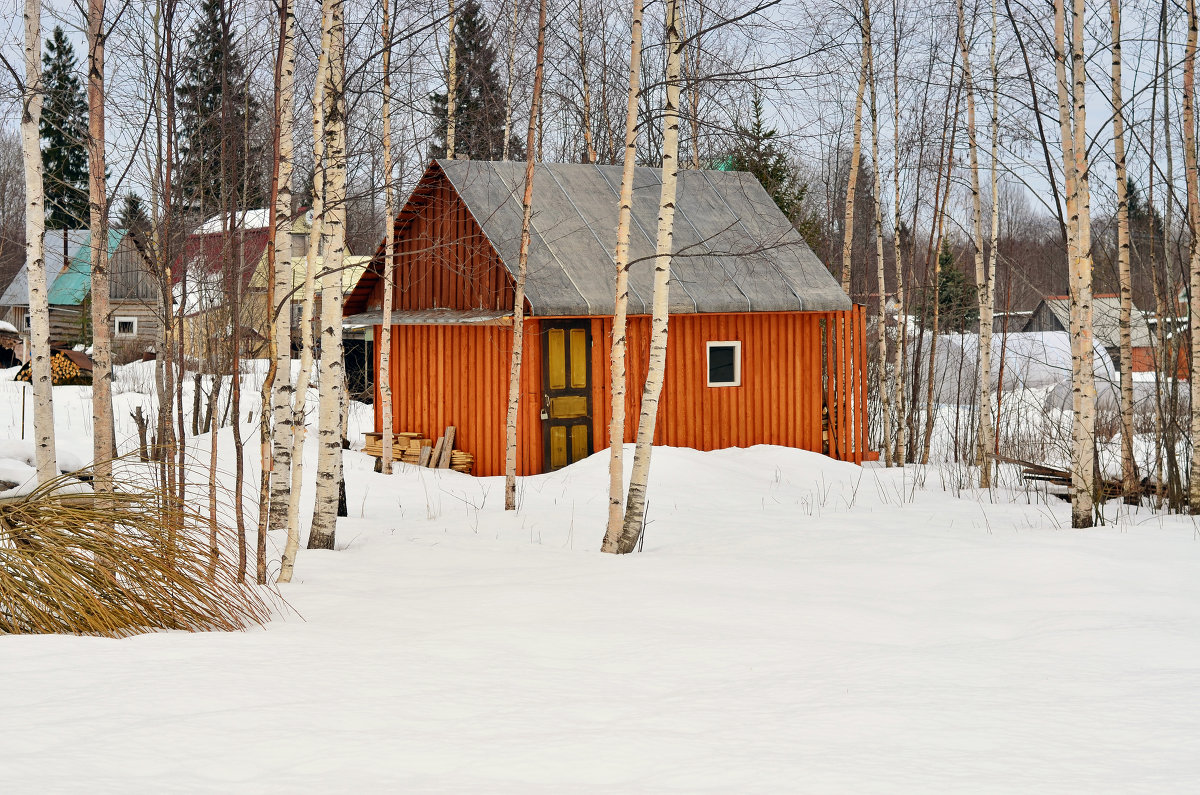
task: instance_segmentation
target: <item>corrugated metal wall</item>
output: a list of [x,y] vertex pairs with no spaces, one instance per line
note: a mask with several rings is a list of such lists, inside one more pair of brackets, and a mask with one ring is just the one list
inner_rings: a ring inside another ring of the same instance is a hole
[[[865,333],[862,307],[847,312],[757,313],[672,316],[670,327],[667,370],[654,443],[706,450],[774,443],[823,453],[860,464],[866,453]],[[504,434],[511,332],[500,326],[396,326],[393,333],[394,430],[420,432],[434,439],[449,425],[457,426],[458,448],[475,454],[477,475],[503,474]],[[541,344],[538,319],[527,321],[518,452],[519,474],[542,472],[543,450],[539,413],[541,402]],[[593,434],[597,450],[607,447],[611,392],[608,353],[611,318],[592,318]],[[630,318],[625,439],[634,441],[642,386],[648,368],[649,317]],[[707,387],[707,341],[741,341],[741,386]],[[830,421],[822,420],[827,405]],[[376,402],[376,426],[381,415]]]

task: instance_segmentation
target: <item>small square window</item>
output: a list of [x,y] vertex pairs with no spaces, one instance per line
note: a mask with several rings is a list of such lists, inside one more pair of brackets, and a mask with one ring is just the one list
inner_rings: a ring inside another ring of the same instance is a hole
[[136,336],[137,332],[137,319],[134,317],[117,317],[115,320],[115,332],[117,336]]
[[710,341],[706,343],[707,351],[707,368],[708,378],[707,385],[711,387],[736,386],[741,386],[741,341]]
[[28,331],[31,329],[31,317],[28,313],[24,315],[23,322],[24,329]]

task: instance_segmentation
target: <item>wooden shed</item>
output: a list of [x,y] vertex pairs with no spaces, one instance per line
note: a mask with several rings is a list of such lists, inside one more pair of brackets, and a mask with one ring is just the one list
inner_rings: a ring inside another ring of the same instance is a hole
[[[706,450],[767,443],[803,448],[859,463],[867,456],[864,318],[751,175],[729,172],[685,171],[680,174],[675,225],[668,366],[655,443]],[[475,455],[475,475],[502,474],[513,302],[521,229],[524,164],[441,160],[432,162],[395,221],[396,240],[391,382],[395,431],[419,432],[434,439],[449,424],[457,428],[456,447]],[[621,170],[613,165],[543,164],[537,165],[526,293],[525,348],[518,430],[518,472],[527,475],[557,469],[607,446],[610,405],[609,348],[613,307],[614,252]],[[648,365],[653,256],[661,171],[647,168],[636,170],[631,251],[626,441],[634,440],[642,386]],[[382,246],[344,305],[348,325],[373,325],[378,344],[382,301]],[[382,417],[376,400],[376,430]]]

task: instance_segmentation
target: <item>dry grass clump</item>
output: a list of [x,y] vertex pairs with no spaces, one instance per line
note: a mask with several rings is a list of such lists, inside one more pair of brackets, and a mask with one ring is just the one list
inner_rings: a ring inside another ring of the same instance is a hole
[[241,630],[268,620],[271,612],[264,589],[238,584],[228,566],[217,566],[208,535],[212,522],[186,506],[164,499],[161,489],[128,489],[112,494],[81,493],[69,486],[78,482],[63,477],[42,485],[29,495],[0,503],[0,633],[60,633],[123,637],[156,630],[219,631]]

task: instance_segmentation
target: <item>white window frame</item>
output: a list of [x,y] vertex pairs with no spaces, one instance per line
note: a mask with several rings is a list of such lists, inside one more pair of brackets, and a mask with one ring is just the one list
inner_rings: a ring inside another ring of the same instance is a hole
[[[132,316],[116,316],[114,319],[114,335],[118,337],[137,337],[138,321],[136,317]],[[123,322],[127,322],[132,323],[132,331],[127,333],[120,331],[120,327]]]
[[[708,387],[741,387],[741,366],[742,356],[741,341],[735,340],[728,340],[724,341],[706,341],[705,357],[706,379]],[[711,350],[715,347],[732,347],[734,351],[734,377],[732,381],[726,382],[715,382],[711,380]]]
[[24,314],[23,321],[23,326],[25,331],[31,331],[31,315],[28,311]]

